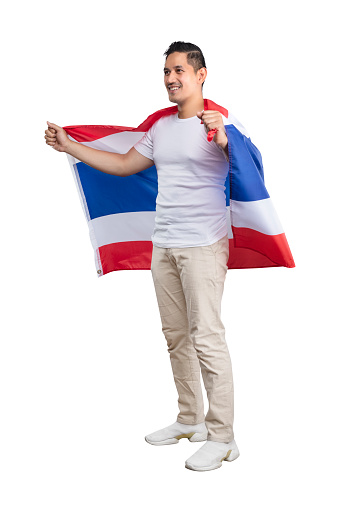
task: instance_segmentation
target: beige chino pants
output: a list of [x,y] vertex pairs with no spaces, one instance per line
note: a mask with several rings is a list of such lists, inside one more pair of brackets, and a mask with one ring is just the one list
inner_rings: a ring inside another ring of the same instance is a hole
[[[222,298],[229,254],[228,236],[226,236],[217,242],[208,246],[181,248],[161,248],[153,245],[151,269],[162,323],[162,329],[167,342],[174,379],[178,393],[179,414],[176,421],[186,424],[196,424],[204,421],[208,430],[208,440],[228,443],[234,439],[233,427],[234,413],[234,393],[231,361],[225,338],[225,330],[220,317]],[[200,368],[210,407],[205,417],[200,379]]]

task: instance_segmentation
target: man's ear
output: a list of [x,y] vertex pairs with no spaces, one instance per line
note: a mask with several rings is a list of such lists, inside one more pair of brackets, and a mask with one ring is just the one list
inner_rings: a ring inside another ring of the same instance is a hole
[[199,79],[201,82],[202,83],[206,80],[207,74],[207,69],[204,67],[203,67],[198,70],[198,75]]

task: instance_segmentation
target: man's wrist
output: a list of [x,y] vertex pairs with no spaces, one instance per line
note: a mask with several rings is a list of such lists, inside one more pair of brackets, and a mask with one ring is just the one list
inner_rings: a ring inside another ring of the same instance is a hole
[[222,141],[222,142],[218,144],[220,148],[222,148],[224,150],[227,148],[228,144],[228,140],[225,130],[224,132],[224,136],[225,134],[224,141]]
[[74,145],[75,147],[79,144],[69,139],[68,140],[65,145],[64,150],[66,153],[73,156],[72,150]]
[[228,152],[228,141],[226,138],[226,142],[221,145],[220,145],[223,150],[225,151],[227,150]]
[[228,140],[226,136],[226,142],[224,144],[220,145],[220,147],[223,151],[225,155],[227,160],[229,160],[229,155],[228,144]]

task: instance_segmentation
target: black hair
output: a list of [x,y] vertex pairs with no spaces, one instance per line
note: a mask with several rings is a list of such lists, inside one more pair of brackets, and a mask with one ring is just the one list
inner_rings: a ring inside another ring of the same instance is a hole
[[[167,50],[166,50],[164,54],[166,58],[171,54],[175,52],[187,53],[187,63],[193,67],[196,74],[200,68],[204,67],[207,68],[203,54],[200,48],[194,44],[187,42],[179,41],[171,43]],[[204,84],[202,82],[202,87]]]

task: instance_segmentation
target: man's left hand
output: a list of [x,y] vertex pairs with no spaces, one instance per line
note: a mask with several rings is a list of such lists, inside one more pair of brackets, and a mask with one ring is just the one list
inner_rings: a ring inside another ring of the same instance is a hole
[[204,124],[206,132],[207,132],[213,129],[217,130],[213,138],[213,141],[224,150],[227,148],[228,141],[221,113],[217,111],[209,110],[201,111],[197,113],[198,118],[202,120]]

